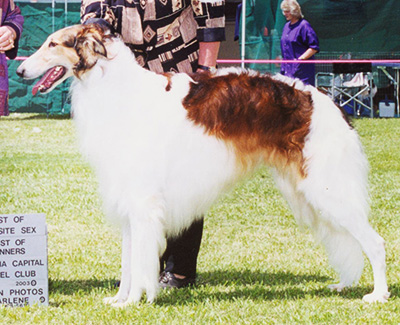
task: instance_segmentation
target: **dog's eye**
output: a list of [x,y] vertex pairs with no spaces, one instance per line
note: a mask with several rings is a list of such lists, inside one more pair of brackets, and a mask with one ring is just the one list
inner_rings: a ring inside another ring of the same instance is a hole
[[51,41],[48,46],[50,47],[54,47],[57,46],[57,43],[56,43],[52,41]]

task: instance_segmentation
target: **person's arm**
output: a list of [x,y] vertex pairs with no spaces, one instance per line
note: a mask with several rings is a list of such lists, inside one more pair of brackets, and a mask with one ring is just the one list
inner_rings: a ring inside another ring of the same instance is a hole
[[299,60],[307,60],[317,53],[318,53],[318,51],[314,49],[310,48],[306,50],[298,59]]
[[10,0],[6,15],[2,25],[0,28],[0,46],[1,52],[5,52],[8,58],[13,59],[17,56],[18,46],[19,41],[23,28],[24,19],[18,6],[14,4],[13,0]]
[[82,0],[81,5],[81,23],[83,24],[87,23],[94,22],[107,25],[108,27],[113,26],[115,21],[115,17],[114,13],[110,7],[107,0]]
[[307,44],[308,48],[303,54],[298,57],[298,60],[305,60],[309,59],[314,55],[319,52],[319,40],[314,30],[308,22],[306,22],[306,23],[302,29],[301,32],[303,38],[305,43]]
[[199,57],[198,62],[200,67],[204,69],[198,69],[198,72],[208,68],[213,69],[216,67],[216,63],[220,46],[220,42],[225,40],[225,18],[224,13],[225,1],[216,1],[208,0],[206,1],[193,1],[192,5],[194,12],[196,21],[198,25],[197,36],[199,43]]
[[200,66],[209,67],[215,68],[217,64],[217,60],[220,46],[220,42],[200,42],[199,45],[199,57],[198,62]]

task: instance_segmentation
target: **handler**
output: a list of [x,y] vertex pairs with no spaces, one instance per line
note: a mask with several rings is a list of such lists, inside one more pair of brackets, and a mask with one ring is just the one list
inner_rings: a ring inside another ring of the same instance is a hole
[[[224,1],[176,0],[83,0],[81,4],[82,23],[97,23],[107,25],[121,35],[126,45],[130,47],[140,65],[150,70],[158,73],[169,72],[182,72],[186,73],[210,71],[216,69],[216,62],[221,41],[225,41],[225,30]],[[167,248],[161,260],[161,272],[159,280],[160,286],[164,288],[174,287],[179,288],[194,284],[196,276],[197,257],[199,252],[203,229],[203,215],[177,238],[170,238],[167,242]]]

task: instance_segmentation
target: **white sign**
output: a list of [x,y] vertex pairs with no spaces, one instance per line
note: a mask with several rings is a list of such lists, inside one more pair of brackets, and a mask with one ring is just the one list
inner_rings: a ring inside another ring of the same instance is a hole
[[22,215],[0,215],[0,305],[17,306],[22,306],[35,304],[48,305],[48,273],[47,250],[47,230],[45,216],[44,214],[26,214]]

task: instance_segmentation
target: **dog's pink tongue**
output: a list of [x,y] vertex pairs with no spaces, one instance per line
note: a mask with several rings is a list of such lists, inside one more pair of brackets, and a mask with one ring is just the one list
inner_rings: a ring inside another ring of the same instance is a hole
[[32,95],[36,95],[38,91],[43,92],[49,89],[54,83],[56,81],[62,77],[65,73],[65,68],[61,66],[57,66],[48,70],[44,75],[35,85],[32,90]]

